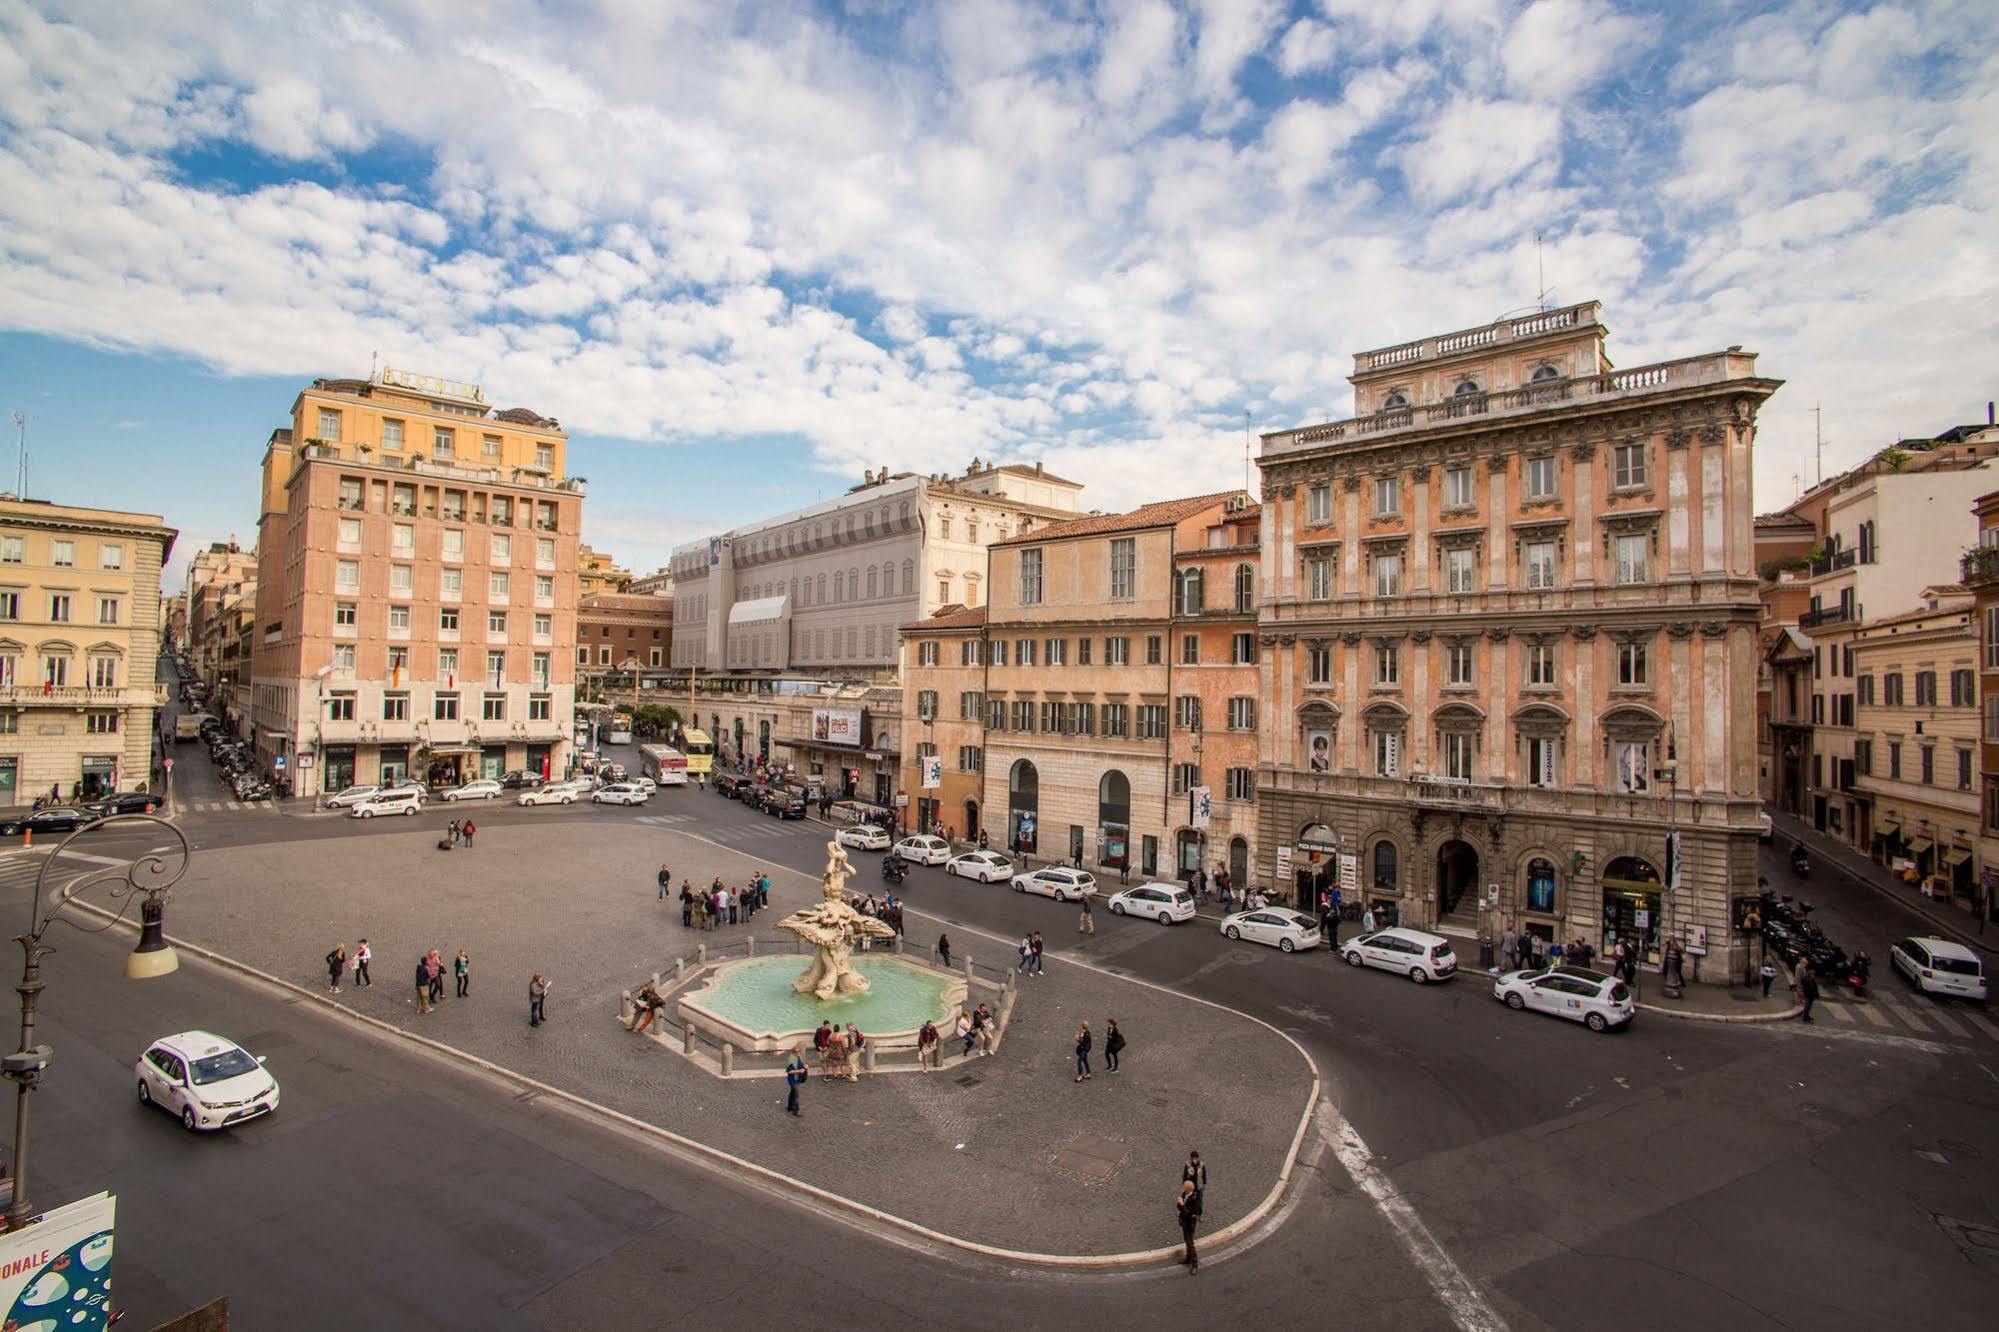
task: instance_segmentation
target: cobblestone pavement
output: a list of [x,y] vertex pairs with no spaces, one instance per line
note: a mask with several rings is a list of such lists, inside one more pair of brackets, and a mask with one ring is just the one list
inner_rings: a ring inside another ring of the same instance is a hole
[[[808,1083],[802,1121],[783,1114],[783,1084],[771,1079],[718,1080],[616,1024],[618,994],[701,941],[732,938],[683,930],[677,905],[655,901],[655,876],[663,860],[680,880],[741,882],[760,867],[772,874],[772,913],[757,923],[762,931],[818,894],[814,881],[664,826],[631,823],[491,826],[470,850],[436,850],[443,812],[432,812],[407,833],[236,848],[203,854],[175,897],[171,932],[298,983],[326,988],[325,953],[366,935],[375,954],[374,987],[358,990],[344,977],[337,1001],[798,1178],[950,1234],[999,1246],[1054,1253],[1114,1253],[1160,1245],[1160,1215],[1189,1148],[1199,1148],[1212,1174],[1205,1227],[1212,1233],[1253,1209],[1276,1180],[1313,1080],[1308,1064],[1288,1041],[1263,1026],[1188,998],[1056,961],[1044,977],[1025,980],[1005,1046],[995,1057],[937,1073],[884,1075],[852,1084]],[[422,1016],[414,1010],[414,969],[423,948],[471,953],[471,995]],[[1084,1018],[1098,1035],[1097,1076],[1073,1082],[1073,1032]],[[1101,1031],[1114,1016],[1131,1041],[1120,1075],[1102,1071]],[[551,981],[547,1026],[529,1028],[524,988],[535,970]],[[997,941],[960,936],[957,946],[995,964],[1012,958]]]

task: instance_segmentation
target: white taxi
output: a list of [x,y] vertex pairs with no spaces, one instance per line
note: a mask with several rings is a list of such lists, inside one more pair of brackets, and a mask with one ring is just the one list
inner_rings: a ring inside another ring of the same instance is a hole
[[1010,861],[998,852],[989,851],[972,851],[948,860],[944,867],[947,874],[974,879],[983,882],[996,882],[1007,878],[1011,875],[1013,867]]
[[1342,946],[1342,956],[1353,967],[1371,966],[1404,974],[1418,984],[1447,979],[1455,975],[1458,964],[1450,942],[1441,936],[1404,927],[1389,927],[1348,940]]
[[536,806],[548,804],[568,805],[574,802],[584,788],[573,782],[558,782],[523,791],[516,799],[519,806]]
[[1265,908],[1231,914],[1223,919],[1218,929],[1230,940],[1247,940],[1275,947],[1287,953],[1319,947],[1322,941],[1318,924],[1313,917],[1290,908]]
[[1598,1033],[1632,1022],[1637,1007],[1629,987],[1619,978],[1586,968],[1565,965],[1543,970],[1507,972],[1495,981],[1493,995],[1515,1011],[1534,1010],[1581,1022]]
[[424,801],[421,790],[404,787],[378,791],[353,802],[350,807],[350,817],[368,819],[380,815],[414,815],[422,809]]
[[838,829],[835,834],[835,841],[842,846],[860,850],[885,851],[891,846],[891,839],[885,830],[875,825],[853,825]]
[[156,1040],[134,1063],[138,1102],[177,1114],[188,1131],[221,1129],[276,1110],[281,1093],[275,1079],[264,1069],[264,1060],[253,1056],[229,1040],[205,1031],[190,1031]]
[[1190,890],[1179,885],[1153,882],[1121,891],[1111,896],[1107,904],[1112,914],[1150,917],[1161,924],[1170,925],[1193,919],[1197,913],[1196,903]]
[[590,799],[592,803],[628,805],[639,805],[645,803],[650,794],[642,788],[629,782],[616,782],[600,787],[591,793]]
[[929,835],[916,835],[904,839],[894,845],[894,857],[907,862],[928,865],[942,865],[951,860],[951,847],[949,842],[942,838]]
[[1095,877],[1084,870],[1060,866],[1052,866],[1034,872],[1014,875],[1012,885],[1016,892],[1049,896],[1060,902],[1080,900],[1095,891]]

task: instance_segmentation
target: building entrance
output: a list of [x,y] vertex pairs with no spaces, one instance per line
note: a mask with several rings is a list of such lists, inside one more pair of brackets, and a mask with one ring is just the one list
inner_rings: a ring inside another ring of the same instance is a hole
[[1661,876],[1648,861],[1638,857],[1623,857],[1610,862],[1603,875],[1603,923],[1602,954],[1608,958],[1619,942],[1638,950],[1643,961],[1654,964],[1659,961],[1661,902]]

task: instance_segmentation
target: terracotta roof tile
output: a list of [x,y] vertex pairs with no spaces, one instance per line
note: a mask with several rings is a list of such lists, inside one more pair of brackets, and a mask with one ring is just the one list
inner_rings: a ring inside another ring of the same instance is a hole
[[675,604],[674,598],[642,594],[603,592],[581,598],[578,603],[578,613],[592,610],[607,611],[663,612],[670,615]]
[[968,608],[960,604],[953,603],[945,606],[928,618],[902,625],[901,630],[906,633],[913,632],[956,630],[984,627],[987,619],[987,607]]
[[1197,496],[1154,502],[1123,513],[1093,515],[1040,527],[1025,534],[992,543],[993,546],[1009,546],[1170,526],[1243,492],[1233,490]]

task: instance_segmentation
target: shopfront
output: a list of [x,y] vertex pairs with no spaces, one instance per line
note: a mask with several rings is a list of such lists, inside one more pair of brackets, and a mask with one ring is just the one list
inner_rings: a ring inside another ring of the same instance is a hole
[[466,746],[437,747],[427,752],[424,766],[426,783],[433,787],[450,787],[459,785],[468,780],[467,771],[471,759],[477,754],[477,750]]
[[1602,954],[1608,958],[1619,943],[1639,950],[1643,960],[1651,964],[1659,961],[1662,891],[1661,874],[1651,863],[1640,857],[1620,857],[1606,866],[1602,880],[1603,898]]
[[1100,777],[1097,855],[1099,864],[1123,870],[1129,866],[1130,783],[1125,774],[1112,768]]
[[1300,834],[1296,846],[1294,865],[1296,896],[1293,905],[1299,910],[1317,914],[1320,897],[1337,884],[1338,860],[1338,847],[1331,829],[1325,825],[1316,823],[1307,826]]
[[356,772],[356,748],[352,745],[331,745],[325,747],[323,753],[323,789],[329,793],[337,792],[355,784]]
[[547,778],[552,778],[552,754],[553,746],[546,744],[530,744],[527,749],[526,771]]
[[118,758],[114,756],[86,756],[82,759],[80,784],[77,789],[80,797],[86,800],[100,798],[116,790]]
[[506,745],[503,743],[482,745],[479,755],[479,776],[486,779],[497,780],[503,778],[506,771]]
[[1009,773],[1009,802],[1008,845],[1014,852],[1031,853],[1038,849],[1038,772],[1032,762],[1022,759],[1015,763]]

